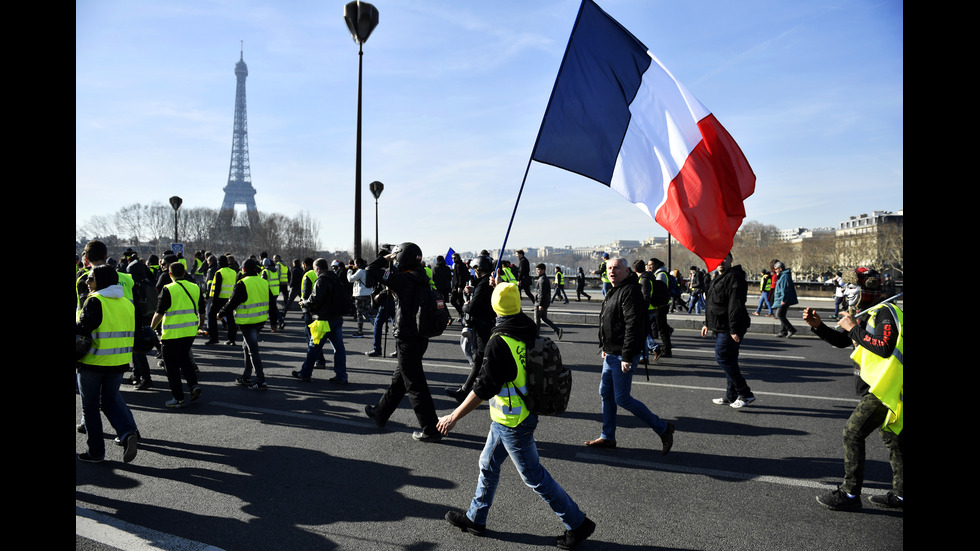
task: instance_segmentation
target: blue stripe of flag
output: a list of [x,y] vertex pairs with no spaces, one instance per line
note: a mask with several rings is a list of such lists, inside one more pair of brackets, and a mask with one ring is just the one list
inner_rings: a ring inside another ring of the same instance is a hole
[[643,75],[652,62],[646,47],[627,30],[603,11],[591,0],[583,0],[539,133],[531,159],[579,174],[609,185],[631,116],[629,107],[641,83]]

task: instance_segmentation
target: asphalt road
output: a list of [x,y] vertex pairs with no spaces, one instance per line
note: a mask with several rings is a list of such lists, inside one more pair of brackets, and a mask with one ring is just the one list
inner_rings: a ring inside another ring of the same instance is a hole
[[[240,347],[194,347],[204,389],[202,399],[185,410],[169,410],[162,405],[170,397],[163,370],[152,365],[155,387],[149,391],[122,390],[144,437],[133,463],[121,463],[121,449],[107,442],[108,460],[100,464],[76,463],[76,549],[513,549],[551,548],[562,527],[548,506],[524,485],[514,469],[505,469],[488,524],[488,536],[480,539],[452,528],[443,518],[448,510],[466,510],[477,481],[477,462],[490,422],[485,405],[467,417],[441,443],[419,444],[409,436],[417,426],[406,399],[382,433],[363,414],[364,405],[375,403],[390,379],[395,360],[363,356],[371,340],[350,338],[352,323],[344,323],[351,384],[339,388],[326,382],[331,370],[315,370],[313,382],[303,384],[290,376],[306,355],[301,327],[294,311],[284,333],[263,333],[261,347],[270,389],[262,393],[234,385],[243,361]],[[759,400],[740,411],[710,403],[723,393],[724,377],[713,359],[712,341],[685,327],[700,327],[699,316],[675,315],[674,356],[651,366],[648,381],[642,368],[634,379],[633,395],[677,427],[673,452],[662,457],[658,436],[627,412],[620,411],[617,450],[586,449],[581,442],[598,436],[601,422],[596,327],[572,321],[596,315],[598,303],[573,303],[552,307],[552,318],[566,329],[559,348],[575,374],[569,411],[559,417],[542,417],[536,435],[542,463],[599,527],[582,549],[903,549],[903,513],[866,504],[861,512],[831,512],[816,503],[815,496],[836,486],[842,473],[841,427],[857,401],[848,351],[833,349],[804,330],[791,340],[771,336],[771,319],[757,318],[740,354],[743,371]],[[469,368],[458,347],[458,325],[431,342],[424,363],[440,416],[455,406],[441,389],[462,382]],[[866,495],[888,491],[891,478],[886,451],[877,434],[869,438]],[[84,437],[76,434],[76,453],[85,451]]]

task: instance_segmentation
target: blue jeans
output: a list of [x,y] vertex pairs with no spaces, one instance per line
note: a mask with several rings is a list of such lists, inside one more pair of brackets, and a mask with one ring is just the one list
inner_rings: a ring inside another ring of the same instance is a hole
[[740,397],[746,398],[754,396],[740,371],[738,359],[740,343],[733,340],[730,334],[722,332],[716,333],[715,354],[716,361],[726,374],[727,381],[726,398],[730,401],[734,401]]
[[766,306],[769,312],[769,315],[772,315],[772,306],[767,291],[762,291],[756,312],[757,314],[761,311],[763,306]]
[[374,322],[373,337],[374,342],[373,347],[374,350],[381,351],[382,347],[381,339],[383,328],[386,322],[394,319],[394,300],[389,298],[383,301],[378,309]]
[[331,330],[320,340],[319,344],[314,344],[311,337],[308,341],[307,357],[300,371],[301,377],[311,377],[315,363],[323,358],[322,346],[329,340],[334,350],[334,371],[337,379],[344,381],[349,380],[346,368],[346,352],[343,340],[343,333],[342,329],[343,317],[328,320]]
[[694,292],[690,295],[687,307],[689,313],[693,308],[697,314],[701,314],[704,310],[705,306],[704,296],[702,292]]
[[258,345],[258,336],[261,323],[254,324],[244,324],[238,326],[241,332],[243,339],[244,365],[243,379],[249,379],[254,369],[256,376],[256,382],[261,383],[265,382],[265,378]]
[[630,393],[633,374],[639,361],[640,354],[632,358],[633,368],[627,373],[623,372],[621,366],[622,360],[621,356],[607,353],[604,358],[600,382],[599,392],[602,399],[602,413],[603,421],[601,438],[608,440],[616,440],[616,419],[618,407],[622,407],[646,423],[659,435],[663,434],[667,427],[666,423],[653,413],[640,401],[632,397]]
[[124,373],[102,373],[79,368],[77,372],[77,382],[82,406],[83,420],[86,430],[88,453],[94,458],[101,459],[105,457],[105,445],[103,435],[103,427],[100,411],[104,414],[121,440],[137,429],[133,415],[119,392]]
[[492,421],[485,446],[479,460],[480,474],[476,492],[466,516],[475,523],[485,526],[499,480],[501,469],[508,456],[517,469],[525,484],[545,500],[568,530],[576,529],[584,521],[585,516],[576,504],[540,463],[533,434],[538,421],[537,415],[532,414],[516,427],[508,427]]

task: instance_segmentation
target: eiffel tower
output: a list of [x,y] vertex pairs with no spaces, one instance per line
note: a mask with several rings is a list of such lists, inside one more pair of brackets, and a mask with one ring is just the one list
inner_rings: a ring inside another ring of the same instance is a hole
[[228,182],[224,189],[225,193],[219,216],[223,226],[227,227],[231,225],[234,214],[235,205],[245,205],[251,223],[254,227],[258,220],[258,212],[254,200],[255,190],[252,186],[249,161],[247,127],[246,98],[246,88],[245,83],[248,72],[247,67],[243,59],[243,43],[240,59],[235,66],[235,73],[237,80],[232,149]]

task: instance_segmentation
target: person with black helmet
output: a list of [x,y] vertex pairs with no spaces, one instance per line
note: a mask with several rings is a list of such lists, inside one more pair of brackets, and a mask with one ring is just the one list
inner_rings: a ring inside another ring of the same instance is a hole
[[[266,390],[267,386],[259,350],[258,335],[265,322],[270,319],[270,303],[274,303],[275,296],[270,288],[270,282],[260,272],[259,262],[249,257],[242,265],[242,276],[235,284],[230,297],[218,313],[219,317],[233,318],[243,337],[244,367],[243,375],[236,379],[236,383],[254,390]],[[257,379],[252,380],[251,376],[254,370]]]
[[376,406],[365,406],[365,412],[381,429],[404,397],[407,393],[421,430],[413,432],[413,439],[423,442],[434,442],[440,440],[442,436],[436,428],[438,420],[430,390],[423,370],[422,359],[428,346],[428,339],[420,334],[417,322],[417,314],[429,290],[429,279],[421,266],[422,252],[418,245],[407,241],[396,247],[393,252],[385,256],[380,256],[367,267],[369,279],[382,284],[395,296],[395,317],[394,334],[397,350],[397,365],[390,384]]
[[482,366],[485,351],[485,347],[496,319],[496,315],[492,309],[491,298],[493,290],[490,280],[490,275],[494,267],[492,261],[487,256],[479,256],[471,261],[471,266],[476,272],[477,276],[473,285],[466,285],[466,293],[470,295],[469,300],[463,305],[462,310],[471,331],[473,358],[474,362],[471,371],[463,385],[457,388],[447,388],[446,393],[461,403],[469,393]]

